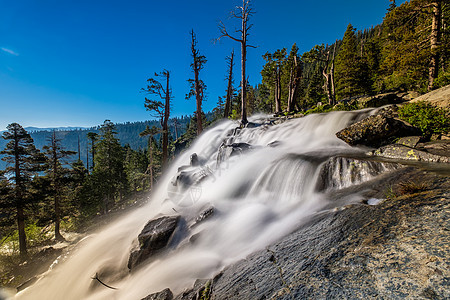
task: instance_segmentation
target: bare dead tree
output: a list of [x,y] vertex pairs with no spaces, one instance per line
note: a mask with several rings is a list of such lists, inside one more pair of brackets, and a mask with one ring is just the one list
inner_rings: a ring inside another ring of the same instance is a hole
[[248,31],[252,28],[253,24],[249,24],[249,17],[253,15],[253,11],[250,4],[250,0],[242,0],[242,6],[237,6],[235,10],[231,12],[231,16],[240,20],[241,22],[241,29],[234,31],[241,34],[240,38],[236,38],[229,34],[224,24],[221,20],[219,24],[220,36],[216,39],[219,40],[224,37],[227,37],[241,44],[241,123],[244,124],[248,123],[247,116],[246,98],[247,90],[246,66],[247,52],[247,48],[250,47],[255,48],[254,46],[247,44],[248,35],[249,35]]
[[293,111],[293,110],[296,105],[295,100],[297,96],[299,86],[302,75],[302,66],[297,55],[297,48],[295,43],[288,59],[289,67],[289,71],[288,96],[287,111],[289,112]]
[[441,17],[442,10],[441,7],[441,1],[439,0],[437,1],[431,1],[431,5],[433,9],[432,14],[432,25],[430,38],[431,52],[431,56],[429,68],[428,91],[432,90],[434,86],[434,81],[438,76],[439,63],[440,55],[439,51],[440,39]]
[[[200,135],[203,130],[202,117],[202,103],[203,99],[204,91],[206,87],[204,83],[199,78],[199,74],[201,69],[203,69],[204,65],[207,61],[204,55],[200,55],[199,51],[196,47],[197,43],[196,36],[193,30],[191,30],[191,55],[194,61],[191,63],[191,67],[194,74],[193,87],[191,92],[187,95],[187,99],[194,95],[195,95],[197,108],[196,112],[197,116],[197,135]],[[192,82],[191,80],[188,81]]]
[[165,86],[159,81],[154,78],[150,78],[146,81],[148,82],[146,89],[141,89],[149,94],[158,96],[160,99],[165,101],[165,103],[159,100],[154,100],[145,98],[145,106],[147,110],[153,112],[155,116],[159,117],[162,130],[162,163],[163,167],[167,164],[168,156],[168,137],[169,133],[168,126],[168,122],[170,114],[170,101],[172,98],[172,91],[170,87],[170,72],[167,70],[163,70],[162,72],[153,74],[156,78],[162,76],[165,81]]
[[[336,42],[333,47],[333,51],[330,58],[330,54],[331,50],[327,45],[326,50],[326,57],[324,61],[325,62],[325,66],[322,71],[323,76],[325,77],[325,81],[324,88],[326,90],[328,99],[330,105],[335,105],[335,97],[334,76],[334,66],[335,58]],[[331,62],[330,70],[328,70],[328,67]]]
[[233,86],[234,80],[233,82],[233,77],[234,57],[234,49],[233,49],[230,56],[226,58],[228,67],[227,78],[228,83],[227,86],[227,92],[225,105],[224,112],[224,118],[228,118],[230,115],[232,102],[231,104],[233,92],[234,91]]

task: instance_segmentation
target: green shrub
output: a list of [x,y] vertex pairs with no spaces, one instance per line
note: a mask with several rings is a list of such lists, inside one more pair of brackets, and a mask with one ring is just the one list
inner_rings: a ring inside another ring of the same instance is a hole
[[409,103],[401,107],[398,112],[401,119],[420,129],[424,136],[430,136],[434,133],[440,134],[444,133],[448,133],[450,130],[450,111],[447,109],[439,108],[429,103],[422,101],[418,101],[420,102]]

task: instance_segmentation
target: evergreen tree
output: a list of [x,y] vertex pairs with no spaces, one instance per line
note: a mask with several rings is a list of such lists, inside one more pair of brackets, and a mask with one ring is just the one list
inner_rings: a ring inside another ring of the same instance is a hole
[[285,61],[287,53],[286,48],[276,50],[273,54],[268,52],[262,56],[266,61],[266,63],[262,70],[261,74],[263,78],[263,82],[269,86],[272,91],[275,107],[275,113],[280,113],[282,110],[282,105],[281,101],[282,93],[281,76],[282,78],[283,65]]
[[167,163],[168,159],[168,143],[169,133],[168,122],[170,115],[170,108],[172,96],[172,92],[169,81],[170,77],[170,71],[165,70],[160,73],[155,73],[155,77],[163,77],[165,80],[165,86],[160,82],[154,78],[150,78],[147,80],[148,84],[144,91],[152,95],[158,96],[160,99],[165,101],[164,103],[159,100],[156,100],[145,98],[145,106],[147,110],[152,112],[156,114],[156,116],[160,118],[160,122],[162,129],[162,164],[164,168]]
[[32,202],[33,198],[30,189],[30,184],[34,175],[40,170],[40,165],[42,162],[42,158],[39,154],[39,151],[35,148],[33,140],[27,131],[20,125],[16,123],[12,123],[7,126],[7,130],[2,135],[3,139],[8,141],[4,150],[0,152],[5,157],[1,158],[9,164],[3,172],[4,174],[8,174],[10,189],[7,197],[8,203],[3,203],[11,208],[15,208],[18,232],[19,236],[19,249],[22,257],[27,256],[27,246],[25,228],[25,211],[26,205]]
[[388,13],[393,11],[397,6],[396,4],[396,0],[390,0],[391,3],[390,4],[388,9]]
[[341,47],[336,58],[336,94],[338,98],[342,99],[354,96],[362,95],[370,92],[371,86],[368,82],[368,76],[369,78],[367,63],[360,55],[357,50],[357,39],[353,25],[349,24],[343,38]]
[[68,193],[67,188],[69,181],[70,170],[63,166],[67,163],[66,159],[70,156],[76,154],[76,152],[64,150],[61,144],[61,139],[56,136],[56,132],[53,131],[47,145],[43,146],[44,153],[47,159],[46,169],[45,171],[51,182],[51,193],[53,200],[53,219],[55,226],[55,239],[62,241],[64,239],[60,232],[60,222],[63,215],[62,206],[63,199],[67,197]]
[[[206,88],[206,86],[203,81],[199,79],[199,75],[200,71],[204,68],[204,65],[207,61],[205,56],[200,54],[199,50],[196,47],[197,43],[196,36],[193,30],[191,30],[191,54],[193,61],[191,64],[191,68],[194,74],[194,79],[187,80],[190,82],[191,88],[189,94],[185,97],[188,99],[195,95],[197,108],[196,112],[198,115],[202,113],[202,104],[204,96],[204,92]],[[198,118],[197,122],[197,133],[198,135],[203,131],[203,126],[201,118]]]
[[115,137],[116,133],[114,124],[110,120],[106,120],[100,127],[100,139],[96,145],[97,152],[95,160],[95,167],[93,173],[94,179],[95,177],[103,196],[103,212],[106,213],[115,205],[117,197],[120,201],[127,187],[127,178],[125,173],[123,164],[124,158],[124,151],[120,144],[119,140]]
[[232,103],[232,99],[234,95],[234,91],[235,91],[233,86],[234,82],[233,76],[234,60],[234,48],[230,56],[226,58],[228,68],[227,73],[227,83],[226,98],[223,117],[227,119],[230,115],[231,113]]
[[87,134],[87,138],[90,139],[91,143],[91,147],[92,161],[92,171],[95,167],[95,145],[97,141],[98,137],[98,134],[94,132],[88,132]]
[[148,136],[148,164],[144,173],[149,176],[150,186],[150,190],[154,189],[153,188],[153,183],[155,179],[156,174],[155,169],[158,169],[159,172],[161,163],[160,156],[156,153],[159,149],[159,148],[154,138],[154,136],[160,132],[160,130],[154,126],[151,128],[147,125],[146,129],[139,134],[141,137]]

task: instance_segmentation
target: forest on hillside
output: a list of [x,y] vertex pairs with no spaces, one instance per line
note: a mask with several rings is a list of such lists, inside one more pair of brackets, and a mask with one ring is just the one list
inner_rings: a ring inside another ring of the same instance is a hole
[[248,81],[245,73],[247,38],[252,27],[251,18],[252,12],[251,1],[244,0],[234,15],[242,26],[241,36],[233,36],[228,33],[226,25],[221,22],[217,31],[220,38],[229,38],[241,44],[241,71],[238,89],[235,82],[234,68],[239,58],[233,51],[226,60],[228,65],[227,80],[223,97],[219,97],[217,106],[211,113],[202,111],[203,96],[207,88],[207,81],[200,76],[207,59],[198,48],[194,30],[190,35],[192,64],[191,88],[185,98],[195,100],[196,112],[190,117],[171,118],[170,111],[172,104],[171,70],[162,70],[147,80],[147,86],[142,89],[146,96],[142,103],[156,121],[116,124],[108,120],[98,127],[87,130],[28,132],[16,123],[10,124],[2,136],[1,153],[4,164],[0,173],[0,245],[9,244],[10,253],[26,257],[29,249],[47,239],[64,240],[64,231],[81,230],[101,216],[144,200],[171,159],[190,144],[203,130],[218,120],[225,118],[240,120],[243,127],[248,122],[246,116],[261,112],[282,115],[327,111],[332,109],[347,110],[356,109],[351,100],[356,97],[392,91],[414,91],[422,93],[450,84],[450,5],[447,1],[429,0],[411,0],[397,6],[394,0],[388,8],[382,24],[366,29],[356,29],[350,23],[343,37],[338,37],[332,45],[318,44],[305,53],[300,53],[297,45],[281,45],[278,50],[264,54],[265,65],[261,68],[262,82],[252,86]]

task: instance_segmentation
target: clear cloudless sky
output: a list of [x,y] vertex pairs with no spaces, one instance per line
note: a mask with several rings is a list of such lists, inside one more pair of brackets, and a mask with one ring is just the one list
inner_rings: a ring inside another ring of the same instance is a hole
[[[0,131],[5,129],[8,123],[16,122],[25,127],[96,126],[108,119],[116,123],[152,119],[143,104],[146,95],[140,91],[146,84],[146,79],[166,68],[172,72],[171,86],[173,90],[172,116],[192,114],[195,110],[195,100],[184,100],[189,88],[186,80],[193,77],[190,68],[190,30],[194,29],[197,36],[199,50],[208,60],[200,75],[207,86],[207,97],[203,111],[210,111],[217,105],[218,96],[225,95],[226,57],[234,47],[237,56],[235,78],[235,87],[240,83],[240,48],[238,43],[227,39],[215,44],[211,41],[219,36],[217,22],[222,19],[231,33],[240,26],[239,20],[229,18],[229,13],[242,0],[124,0],[0,0]],[[302,53],[321,43],[331,43],[342,37],[349,22],[359,30],[381,24],[390,0],[347,0],[343,1],[327,0],[318,1],[294,0],[252,0],[254,14],[250,19],[254,25],[250,32],[249,42],[258,48],[248,50],[248,73],[251,86],[261,82],[260,70],[264,64],[262,54],[285,47],[289,50],[293,43],[297,43]]]

